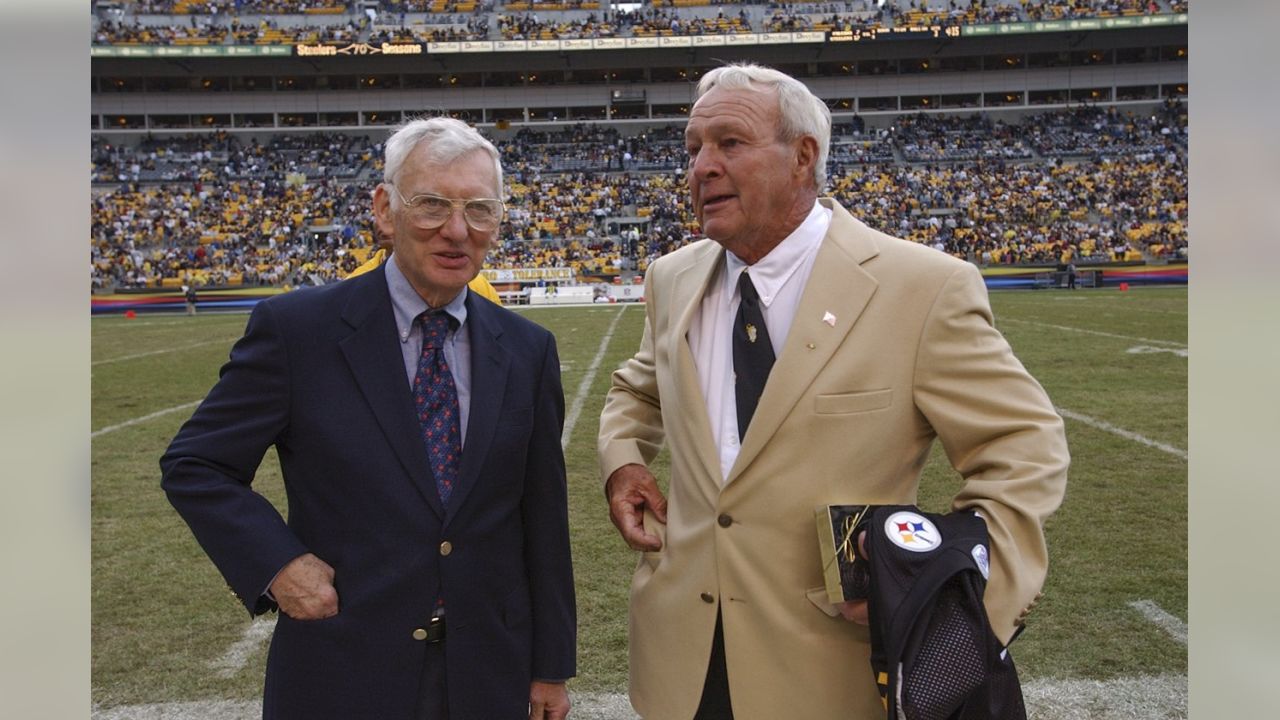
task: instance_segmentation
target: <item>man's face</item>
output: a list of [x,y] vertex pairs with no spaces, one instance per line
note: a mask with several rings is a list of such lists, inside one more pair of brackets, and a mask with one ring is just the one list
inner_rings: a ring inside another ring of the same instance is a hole
[[697,219],[706,235],[748,262],[756,261],[784,239],[800,223],[811,208],[814,196],[811,179],[815,142],[806,138],[788,142],[779,139],[779,112],[775,93],[715,88],[697,100],[686,128],[686,148],[689,154],[688,182]]
[[416,195],[431,194],[451,199],[465,200],[497,197],[497,177],[491,157],[481,150],[472,151],[445,165],[433,165],[426,162],[425,144],[419,144],[407,157],[393,186],[381,184],[374,193],[374,211],[378,228],[394,247],[393,259],[418,293],[434,308],[449,303],[479,272],[485,257],[497,234],[497,230],[482,232],[469,227],[459,206],[441,226],[433,229],[421,229],[410,222],[403,202],[396,194],[397,189],[405,199],[412,200]]

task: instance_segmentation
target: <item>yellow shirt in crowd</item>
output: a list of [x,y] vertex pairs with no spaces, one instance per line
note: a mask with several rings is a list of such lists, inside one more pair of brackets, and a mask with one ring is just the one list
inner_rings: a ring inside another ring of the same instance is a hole
[[[503,305],[496,290],[483,275],[478,275],[467,285],[472,291],[498,305]],[[389,255],[385,248],[380,248],[372,254],[366,262],[352,271],[346,278],[354,277],[370,271],[381,266]]]

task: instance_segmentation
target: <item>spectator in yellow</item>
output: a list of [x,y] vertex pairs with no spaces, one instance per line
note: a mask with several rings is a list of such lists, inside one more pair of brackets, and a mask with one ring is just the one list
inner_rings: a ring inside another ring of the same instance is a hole
[[[498,305],[503,304],[496,290],[488,280],[482,275],[478,275],[468,283],[468,288],[473,292]],[[391,255],[386,246],[381,246],[364,263],[350,272],[346,277],[352,278],[377,268]]]

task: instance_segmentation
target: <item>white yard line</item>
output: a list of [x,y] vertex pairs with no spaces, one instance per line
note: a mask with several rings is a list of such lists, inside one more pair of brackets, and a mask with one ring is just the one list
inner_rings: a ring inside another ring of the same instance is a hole
[[239,336],[222,339],[218,339],[203,341],[175,347],[94,361],[90,364],[94,366],[131,360],[151,356],[176,352],[207,345],[221,343],[225,344],[236,340]]
[[[1023,684],[1029,717],[1039,720],[1164,720],[1187,717],[1187,677],[1180,675],[1151,675],[1099,681],[1083,680],[1035,680]],[[184,702],[102,708],[93,707],[92,720],[255,720],[261,717],[261,702],[256,700],[217,700],[197,702]],[[574,720],[639,720],[624,693],[580,693],[570,690],[572,709],[570,716]]]
[[193,408],[199,404],[201,400],[191,402],[161,410],[114,425],[108,426],[92,432],[90,436],[92,438],[145,422],[161,416],[187,409]]
[[1056,411],[1064,417],[1075,420],[1126,439],[1148,446],[1178,457],[1183,460],[1188,460],[1188,454],[1187,450],[1176,447],[1151,439],[1139,434],[1113,425],[1105,421],[1057,406]]
[[[1111,302],[1110,296],[1098,295],[1077,295],[1073,296],[1060,296],[1051,298],[1049,304],[1060,302],[1085,302],[1099,305]],[[1185,317],[1189,314],[1184,310],[1169,310],[1146,307],[1127,307],[1123,309],[1127,313],[1139,313],[1173,315]],[[1046,303],[1027,303],[1031,306],[1046,306]]]
[[1046,323],[1005,317],[1000,317],[997,324],[1010,322],[1020,324],[1024,324],[1058,330],[1099,336],[1138,342],[1182,348],[1188,347],[1185,343],[1123,335]]
[[1188,625],[1180,619],[1164,610],[1151,600],[1145,599],[1128,603],[1129,607],[1135,609],[1151,622],[1167,633],[1175,640],[1183,645],[1188,645]]
[[1023,689],[1029,717],[1044,720],[1160,720],[1188,718],[1188,683],[1185,675],[1142,676],[1117,678],[1105,681],[1085,680],[1037,680],[1023,683]]
[[1189,348],[1163,348],[1151,346],[1140,345],[1132,347],[1127,350],[1127,354],[1138,354],[1169,353],[1185,358],[1189,356]]
[[246,665],[249,659],[272,634],[276,625],[276,617],[258,617],[246,628],[241,639],[232,644],[222,656],[209,664],[219,678],[228,679],[232,677]]
[[572,434],[588,393],[619,322],[629,305],[623,305],[616,314],[607,331],[603,337],[598,350],[580,384],[566,417],[562,437],[562,449],[566,449],[569,445]]

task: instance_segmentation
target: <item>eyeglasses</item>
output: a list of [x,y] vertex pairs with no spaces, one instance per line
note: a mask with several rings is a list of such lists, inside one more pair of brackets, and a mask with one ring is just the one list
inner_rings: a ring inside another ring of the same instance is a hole
[[494,198],[452,199],[429,193],[416,195],[410,199],[406,199],[395,184],[387,183],[395,189],[403,204],[410,220],[416,227],[426,230],[438,228],[446,223],[456,209],[461,208],[467,225],[478,232],[492,232],[498,228],[505,216],[505,206],[502,201]]

